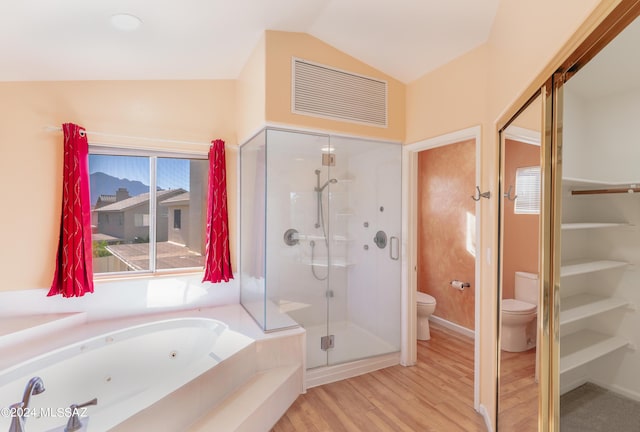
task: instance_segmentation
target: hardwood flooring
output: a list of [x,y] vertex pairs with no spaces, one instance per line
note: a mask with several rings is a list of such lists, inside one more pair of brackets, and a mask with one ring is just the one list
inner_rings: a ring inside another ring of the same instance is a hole
[[537,422],[538,412],[538,385],[535,381],[535,358],[536,352],[535,348],[525,352],[517,353],[501,352],[500,394],[499,401],[498,432],[505,432],[514,431],[521,432],[537,432],[538,428]]
[[484,419],[473,409],[474,359],[473,340],[439,326],[431,324],[431,341],[418,341],[418,363],[412,367],[395,366],[341,381],[309,389],[306,394],[301,395],[273,428],[271,432],[286,432],[299,431],[310,432],[397,431],[414,432],[418,431],[457,432],[485,431]]

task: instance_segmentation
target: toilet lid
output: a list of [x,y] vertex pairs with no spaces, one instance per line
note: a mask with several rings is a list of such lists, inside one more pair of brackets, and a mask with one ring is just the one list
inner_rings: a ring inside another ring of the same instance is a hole
[[435,298],[430,295],[423,292],[418,291],[416,294],[417,294],[417,303],[430,304],[435,304],[436,302]]
[[533,312],[536,310],[536,305],[526,302],[514,299],[504,299],[502,302],[502,312],[508,312],[514,314],[525,314]]

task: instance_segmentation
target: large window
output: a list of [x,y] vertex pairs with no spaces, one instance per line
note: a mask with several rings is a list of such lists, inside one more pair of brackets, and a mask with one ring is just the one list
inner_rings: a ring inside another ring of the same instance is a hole
[[140,151],[133,152],[126,150],[120,152],[100,148],[90,150],[89,160],[92,219],[94,273],[141,272],[202,267],[204,263],[204,230],[206,219],[206,192],[208,160],[160,154],[156,155],[140,155]]

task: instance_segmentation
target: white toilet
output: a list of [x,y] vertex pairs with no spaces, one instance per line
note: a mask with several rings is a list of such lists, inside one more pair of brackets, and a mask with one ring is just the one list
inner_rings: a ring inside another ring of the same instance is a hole
[[417,340],[430,340],[429,317],[434,313],[436,306],[436,302],[435,298],[428,294],[419,291],[416,293],[417,297]]
[[523,272],[515,272],[515,299],[502,299],[502,322],[501,349],[510,352],[520,352],[528,350],[536,346],[537,331],[536,326],[536,319],[539,291],[538,274]]

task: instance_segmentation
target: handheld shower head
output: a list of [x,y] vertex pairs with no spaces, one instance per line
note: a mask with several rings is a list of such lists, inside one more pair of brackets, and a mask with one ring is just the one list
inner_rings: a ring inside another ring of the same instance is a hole
[[318,192],[322,192],[329,184],[335,184],[339,181],[337,179],[333,178],[325,182],[323,186],[317,189]]

